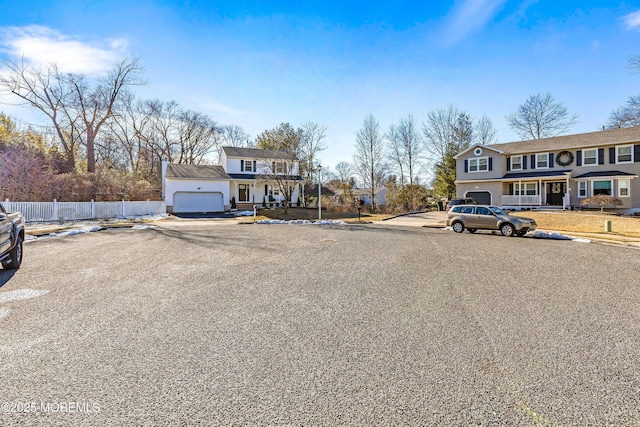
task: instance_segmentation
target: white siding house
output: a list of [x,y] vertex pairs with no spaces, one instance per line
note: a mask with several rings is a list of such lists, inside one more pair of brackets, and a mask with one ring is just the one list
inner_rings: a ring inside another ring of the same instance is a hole
[[250,148],[222,147],[218,165],[187,165],[163,164],[163,196],[166,202],[168,213],[179,213],[221,212],[230,210],[234,201],[238,209],[251,209],[254,205],[271,204],[283,204],[288,197],[290,204],[295,205],[303,196],[303,180],[299,175],[299,163],[288,154],[283,152]]

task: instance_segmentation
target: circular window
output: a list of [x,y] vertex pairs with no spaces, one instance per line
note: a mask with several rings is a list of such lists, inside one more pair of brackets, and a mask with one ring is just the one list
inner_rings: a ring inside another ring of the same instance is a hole
[[475,155],[478,156],[482,154],[482,149],[478,147],[478,148],[475,149],[474,152]]
[[574,155],[569,151],[562,151],[557,154],[556,159],[556,163],[562,166],[566,166],[572,163],[574,159]]

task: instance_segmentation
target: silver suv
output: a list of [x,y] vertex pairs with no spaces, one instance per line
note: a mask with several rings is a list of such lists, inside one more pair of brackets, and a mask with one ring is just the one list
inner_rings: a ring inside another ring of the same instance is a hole
[[509,215],[498,207],[483,205],[458,205],[453,207],[447,212],[446,225],[451,227],[456,233],[461,233],[466,229],[471,233],[475,233],[478,229],[493,230],[499,230],[502,235],[507,237],[515,235],[522,236],[528,232],[536,229],[536,223],[533,219]]

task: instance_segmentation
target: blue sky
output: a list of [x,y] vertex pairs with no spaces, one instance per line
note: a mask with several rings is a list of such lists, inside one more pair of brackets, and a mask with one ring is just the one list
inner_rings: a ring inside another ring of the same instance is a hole
[[[123,56],[139,56],[149,83],[137,90],[138,97],[177,101],[184,107],[204,112],[220,123],[241,125],[252,137],[285,121],[297,126],[308,120],[327,125],[327,150],[321,153],[323,163],[333,165],[342,160],[351,161],[355,134],[369,112],[380,121],[383,132],[411,112],[420,124],[429,111],[453,104],[477,118],[487,114],[498,130],[499,143],[519,139],[508,127],[504,118],[531,94],[549,92],[580,118],[572,133],[599,130],[612,110],[640,91],[640,74],[632,74],[627,67],[628,56],[640,53],[640,5],[622,1],[472,0],[433,2],[396,0],[392,2],[348,1],[125,1],[33,1],[0,1],[0,58],[9,59],[23,58],[34,63],[56,62],[65,70],[98,75]],[[0,109],[27,123],[46,123],[44,119],[27,110],[10,105],[12,98],[0,97]]]

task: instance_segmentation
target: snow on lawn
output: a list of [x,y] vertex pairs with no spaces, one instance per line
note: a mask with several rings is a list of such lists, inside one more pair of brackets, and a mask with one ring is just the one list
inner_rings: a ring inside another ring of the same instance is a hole
[[253,216],[254,214],[254,212],[253,211],[245,210],[246,211],[233,212],[233,215],[236,216]]
[[104,228],[100,226],[89,226],[85,227],[74,228],[70,229],[48,234],[49,237],[58,237],[72,235],[81,234],[100,231]]
[[345,225],[346,223],[340,220],[332,220],[327,220],[314,221],[304,220],[288,220],[290,221],[282,220],[259,220],[255,222],[258,224],[302,224],[306,225],[310,224],[317,225]]

